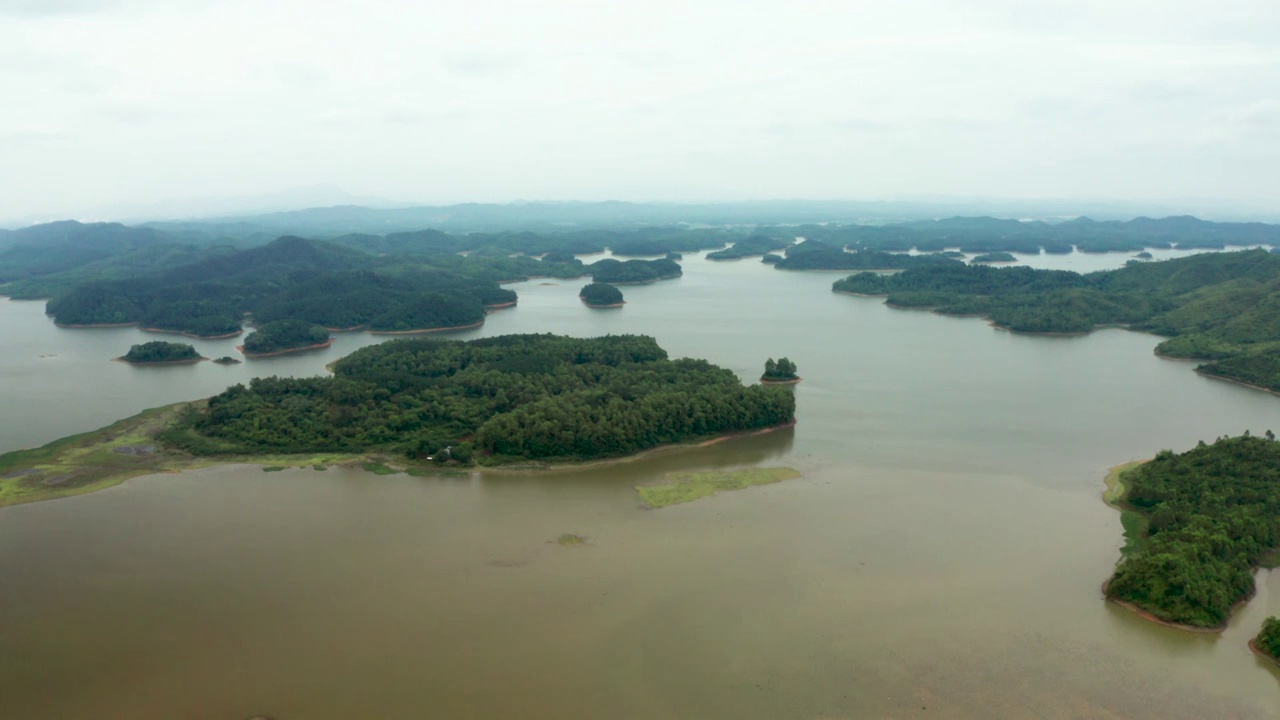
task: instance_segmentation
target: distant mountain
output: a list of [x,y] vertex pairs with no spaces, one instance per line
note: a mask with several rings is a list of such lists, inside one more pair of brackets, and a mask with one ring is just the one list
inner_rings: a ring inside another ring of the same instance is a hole
[[75,221],[62,221],[0,233],[0,283],[26,277],[49,274],[128,252],[171,242],[170,235],[152,228],[127,226],[117,223],[99,223],[85,224]]

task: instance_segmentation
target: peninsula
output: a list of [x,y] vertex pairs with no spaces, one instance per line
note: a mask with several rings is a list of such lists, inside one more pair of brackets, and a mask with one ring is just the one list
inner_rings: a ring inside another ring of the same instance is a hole
[[1247,601],[1255,591],[1253,572],[1256,568],[1280,566],[1280,445],[1269,431],[1266,438],[1244,436],[1220,439],[1179,454],[1163,450],[1151,461],[1114,472],[1108,479],[1108,492],[1104,496],[1112,506],[1135,514],[1136,520],[1125,521],[1127,543],[1114,573],[1104,586],[1106,598],[1134,610],[1147,619],[1188,630],[1217,632],[1223,629],[1233,609]]
[[235,385],[210,399],[152,410],[96,432],[57,441],[42,448],[0,455],[0,505],[45,499],[105,487],[136,475],[223,462],[256,462],[275,466],[392,461],[411,468],[450,464],[493,466],[526,463],[570,463],[622,457],[662,446],[787,426],[794,422],[795,398],[787,389],[742,385],[733,372],[696,359],[671,360],[652,337],[627,335],[582,339],[550,335],[503,335],[466,342],[423,338],[397,340],[361,349],[333,364],[333,377],[255,379],[248,385]]

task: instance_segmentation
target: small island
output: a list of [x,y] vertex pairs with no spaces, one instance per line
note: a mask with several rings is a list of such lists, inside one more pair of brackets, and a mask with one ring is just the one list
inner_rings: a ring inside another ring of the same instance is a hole
[[1147,251],[1142,251],[1133,256],[1137,259],[1144,260],[1149,260],[1153,259],[1153,254]]
[[625,303],[622,292],[614,286],[606,283],[590,283],[581,289],[579,296],[588,307],[597,309],[618,308],[622,307]]
[[624,284],[646,284],[682,276],[682,269],[677,261],[668,257],[652,260],[634,260],[621,261],[610,258],[600,260],[586,268],[595,283]]
[[1186,630],[1215,633],[1224,629],[1232,611],[1255,593],[1254,569],[1280,565],[1280,445],[1269,430],[1264,438],[1245,435],[1204,443],[1179,455],[1164,449],[1151,461],[1114,473],[1106,498],[1115,507],[1134,514],[1125,522],[1128,541],[1113,575],[1104,586],[1105,597],[1149,620]]
[[775,265],[783,261],[785,259],[780,255],[771,253],[767,253],[762,256],[761,263]]
[[1010,262],[1016,262],[1017,258],[1012,254],[1008,252],[992,252],[975,256],[972,260],[973,263],[987,263]]
[[184,343],[177,343],[161,341],[152,341],[145,343],[133,345],[127,353],[115,360],[138,365],[162,365],[195,363],[207,359],[199,354],[192,345]]
[[244,344],[237,348],[249,358],[264,357],[327,347],[332,344],[332,338],[325,328],[298,320],[279,320],[264,324],[246,337]]
[[770,357],[765,364],[765,371],[759,380],[763,384],[797,384],[802,380],[796,373],[797,365],[784,356],[776,361]]
[[223,356],[212,360],[216,364],[228,365],[235,364],[239,364],[243,361],[230,356]]
[[1280,666],[1280,619],[1272,615],[1265,620],[1258,635],[1250,641],[1249,646],[1255,654]]

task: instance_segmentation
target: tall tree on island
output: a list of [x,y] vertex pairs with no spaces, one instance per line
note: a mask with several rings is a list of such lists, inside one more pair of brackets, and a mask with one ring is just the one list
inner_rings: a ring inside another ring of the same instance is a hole
[[784,356],[776,361],[772,358],[767,359],[765,366],[765,371],[761,379],[767,381],[790,381],[799,379],[796,373],[797,369],[796,364]]

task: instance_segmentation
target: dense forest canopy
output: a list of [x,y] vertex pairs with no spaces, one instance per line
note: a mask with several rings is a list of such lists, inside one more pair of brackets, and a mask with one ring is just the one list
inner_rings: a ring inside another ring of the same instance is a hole
[[593,306],[610,306],[622,304],[624,300],[623,293],[612,285],[601,283],[591,283],[581,289],[579,296],[586,304]]
[[783,388],[742,385],[733,372],[695,359],[671,360],[650,336],[613,336],[583,339],[546,335],[510,335],[464,342],[429,339],[400,340],[363,348],[335,363],[333,377],[291,379],[265,378],[229,388],[164,436],[167,441],[199,454],[384,450],[419,457],[434,456],[447,446],[455,460],[473,456],[484,463],[524,459],[584,459],[628,454],[656,446],[720,433],[765,428],[794,420],[794,396]]
[[811,239],[788,247],[783,260],[774,264],[775,268],[787,270],[880,270],[901,269],[932,265],[957,265],[959,261],[936,254],[912,255],[893,253],[872,249],[854,249],[848,252],[844,247],[821,240]]
[[1280,619],[1271,615],[1265,620],[1259,633],[1254,640],[1254,646],[1262,652],[1280,662]]
[[329,331],[322,327],[300,320],[277,320],[262,325],[248,335],[245,339],[243,347],[245,353],[251,355],[267,354],[309,347],[327,343],[330,339]]
[[894,306],[932,308],[941,313],[984,315],[1000,326],[1022,332],[1086,333],[1101,325],[1122,325],[1168,337],[1155,350],[1165,356],[1219,361],[1200,367],[1205,373],[1271,388],[1280,388],[1280,256],[1260,250],[1206,253],[1167,261],[1131,264],[1119,269],[1086,274],[1021,267],[998,268],[957,264],[910,269],[896,275],[857,274],[834,283],[834,291],[886,296]]
[[184,362],[203,359],[191,344],[160,341],[153,341],[145,343],[132,345],[128,353],[120,359],[127,362],[140,364],[149,363]]
[[1107,597],[1127,601],[1167,621],[1202,627],[1216,627],[1225,622],[1233,606],[1254,592],[1253,568],[1274,564],[1280,545],[1280,443],[1268,438],[1245,436],[1220,439],[1180,454],[1163,450],[1151,461],[1127,472],[1123,478],[1126,489],[1119,502],[1147,518],[1145,535],[1136,551],[1121,560],[1107,586]]
[[710,260],[726,260],[766,254],[774,251],[783,250],[791,246],[794,238],[786,234],[781,234],[776,237],[759,234],[755,234],[736,242],[732,247],[706,254],[706,258]]

